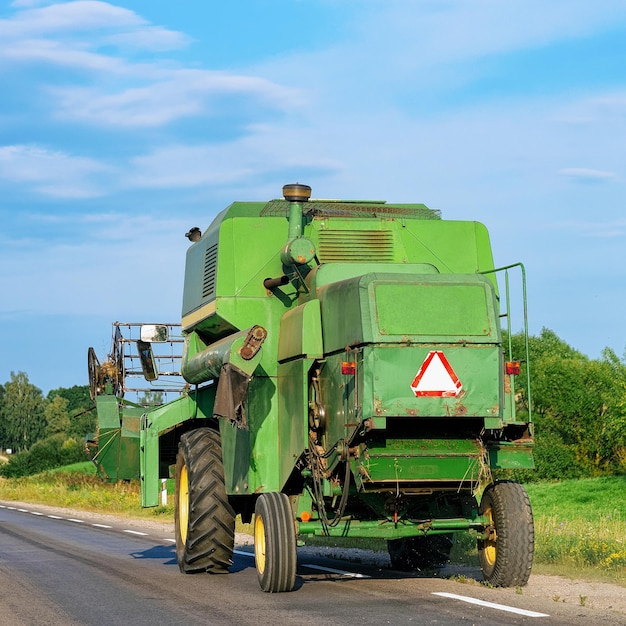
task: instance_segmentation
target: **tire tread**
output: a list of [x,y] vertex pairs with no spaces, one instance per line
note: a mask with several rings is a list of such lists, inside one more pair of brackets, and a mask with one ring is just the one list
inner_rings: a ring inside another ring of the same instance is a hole
[[516,482],[502,481],[489,486],[483,495],[480,508],[481,514],[491,503],[497,535],[495,564],[487,563],[484,552],[484,542],[478,541],[479,557],[484,576],[487,582],[496,587],[524,586],[528,582],[534,557],[534,525],[531,504],[527,493],[523,486]]
[[260,572],[257,567],[259,583],[263,591],[272,593],[289,591],[294,590],[297,564],[295,528],[289,498],[285,494],[278,492],[267,492],[258,497],[255,514],[262,516],[265,533],[266,562],[264,571]]
[[212,573],[225,573],[233,561],[235,513],[228,501],[225,488],[220,438],[217,432],[208,428],[199,428],[184,434],[181,438],[177,460],[177,482],[176,505],[178,511],[178,482],[179,466],[184,462],[187,466],[189,485],[189,502],[187,540],[183,546],[179,526],[179,515],[175,514],[177,559],[180,570],[185,573],[207,572]]

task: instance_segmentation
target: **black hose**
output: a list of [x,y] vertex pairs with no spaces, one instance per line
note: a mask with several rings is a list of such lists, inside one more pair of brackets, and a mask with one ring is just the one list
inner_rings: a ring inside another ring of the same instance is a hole
[[284,275],[276,278],[266,278],[263,283],[264,287],[269,290],[275,289],[276,288],[288,284],[289,280],[288,276]]

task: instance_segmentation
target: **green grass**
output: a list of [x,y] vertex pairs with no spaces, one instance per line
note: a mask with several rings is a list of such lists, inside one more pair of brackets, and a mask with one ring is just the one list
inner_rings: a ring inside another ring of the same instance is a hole
[[[534,571],[540,573],[554,573],[567,576],[593,578],[626,584],[626,475],[580,480],[527,484],[527,488],[533,508],[536,534]],[[26,478],[0,479],[0,500],[20,501],[113,514],[123,516],[173,521],[173,481],[168,481],[168,506],[145,509],[141,508],[138,481],[105,483],[95,475],[93,464],[85,462]],[[477,563],[475,540],[471,533],[457,533],[452,556],[454,562]],[[360,541],[347,539],[335,542],[343,546],[385,550],[383,541]],[[236,530],[251,533],[251,525],[238,525]],[[332,545],[326,539],[323,545]]]
[[572,480],[557,482],[531,483],[526,486],[534,508],[543,516],[555,516],[566,519],[582,518],[591,521],[619,518],[626,522],[626,475],[579,480]]
[[[138,481],[108,483],[96,476],[93,464],[89,461],[47,471],[33,476],[11,479],[0,479],[0,500],[20,501],[66,508],[73,508],[127,517],[173,519],[173,498],[169,498],[168,506],[145,509],[141,509],[139,485]],[[170,483],[167,490],[173,493],[173,487]]]
[[55,469],[50,471],[51,474],[57,473],[66,474],[72,473],[76,473],[95,476],[96,474],[96,469],[94,464],[89,461],[75,463]]
[[585,574],[613,580],[622,584],[626,583],[626,476],[618,476],[547,483],[534,483],[527,486],[534,512],[536,533],[535,560],[538,565],[546,567],[546,571],[557,571],[566,575]]

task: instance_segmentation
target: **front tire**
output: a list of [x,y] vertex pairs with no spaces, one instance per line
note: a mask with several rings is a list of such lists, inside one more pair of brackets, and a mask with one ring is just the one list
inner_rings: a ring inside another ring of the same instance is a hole
[[208,572],[213,573],[226,573],[231,564],[234,546],[235,512],[229,503],[225,488],[221,446],[219,434],[210,428],[199,428],[182,435],[176,462],[175,519],[176,550],[177,560],[180,570],[184,573]]
[[485,580],[490,584],[497,587],[524,586],[528,581],[532,566],[534,551],[534,525],[531,505],[526,491],[522,485],[512,482],[498,482],[489,486],[483,494],[479,509],[480,514],[490,519],[490,525],[486,530],[488,537],[478,540],[478,556]]
[[283,493],[272,492],[259,495],[255,509],[255,535],[254,539],[255,559],[258,578],[261,589],[266,592],[284,592],[293,590],[295,583],[297,562],[295,525],[289,498]]

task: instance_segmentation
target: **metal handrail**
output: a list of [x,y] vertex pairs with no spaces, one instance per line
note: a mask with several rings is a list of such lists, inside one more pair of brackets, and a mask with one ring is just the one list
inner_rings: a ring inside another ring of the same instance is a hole
[[524,265],[520,262],[479,272],[481,274],[497,274],[504,271],[506,313],[501,313],[500,317],[506,317],[507,323],[508,349],[508,354],[509,360],[513,360],[512,349],[512,340],[510,306],[510,295],[509,270],[515,268],[519,268],[521,272],[522,293],[523,307],[523,324],[525,355],[526,371],[526,390],[528,402],[528,421],[532,422],[532,407],[530,377],[530,359],[529,338],[526,281],[526,273]]

